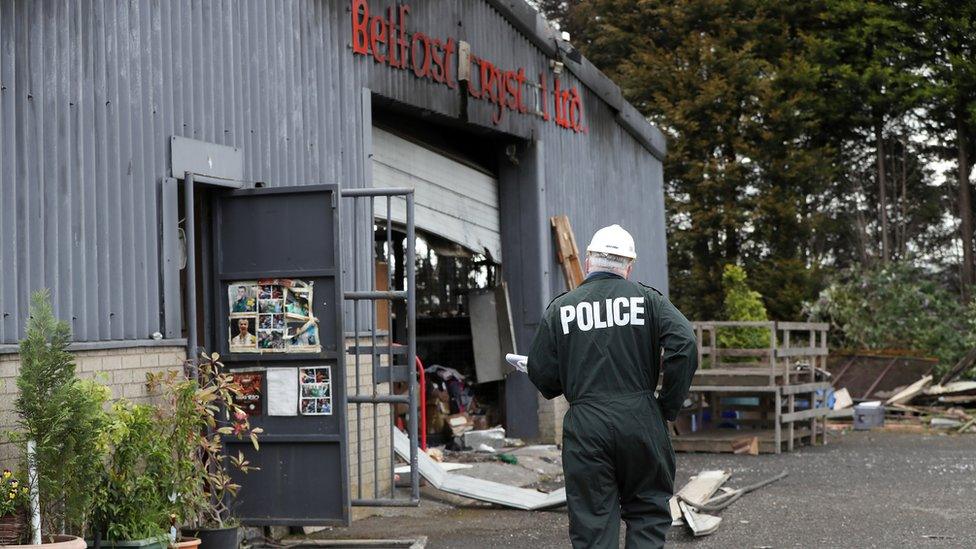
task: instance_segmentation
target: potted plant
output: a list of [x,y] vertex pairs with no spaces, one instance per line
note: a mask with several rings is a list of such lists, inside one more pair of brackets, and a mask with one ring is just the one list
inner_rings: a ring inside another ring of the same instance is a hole
[[174,495],[173,513],[182,526],[182,533],[186,536],[200,539],[202,547],[209,549],[238,548],[239,525],[232,515],[232,507],[240,486],[233,481],[230,471],[235,470],[245,474],[255,469],[240,451],[237,455],[226,455],[221,436],[234,436],[239,439],[249,438],[255,449],[259,447],[257,435],[263,431],[259,428],[251,428],[246,412],[234,402],[243,394],[241,386],[233,381],[233,376],[222,372],[223,365],[216,353],[201,356],[199,383],[174,372],[150,376],[150,388],[161,388],[166,401],[168,417],[160,423],[167,433],[168,443],[176,461],[171,488]]
[[146,549],[163,549],[169,544],[169,536],[166,528],[169,514],[169,502],[166,481],[174,472],[174,457],[163,435],[157,431],[158,410],[150,406],[132,404],[123,399],[113,404],[108,425],[103,434],[107,450],[106,459],[95,495],[90,519],[93,542],[89,542],[89,546],[112,548],[139,547]]
[[8,545],[20,543],[25,533],[27,522],[26,513],[28,486],[17,479],[9,469],[4,469],[0,477],[0,545]]
[[[41,521],[42,540],[47,548],[85,548],[85,542],[77,536],[83,533],[100,477],[93,473],[101,467],[104,451],[100,434],[108,421],[104,406],[109,396],[108,389],[92,381],[81,380],[76,376],[73,356],[66,350],[71,339],[69,325],[56,319],[46,290],[42,290],[32,295],[31,312],[25,337],[20,344],[20,369],[17,381],[19,394],[15,402],[19,431],[12,438],[20,445],[24,458],[24,471],[35,471]],[[28,441],[33,441],[36,449],[31,455],[27,451]]]

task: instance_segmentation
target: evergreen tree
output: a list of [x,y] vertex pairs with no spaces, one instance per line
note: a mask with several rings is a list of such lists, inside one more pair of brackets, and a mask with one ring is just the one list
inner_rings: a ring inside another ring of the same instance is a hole
[[924,0],[910,5],[912,18],[920,32],[926,77],[923,87],[924,100],[927,107],[925,120],[928,131],[937,138],[939,157],[957,162],[954,180],[956,199],[953,210],[959,220],[959,236],[962,251],[959,272],[960,288],[965,302],[970,296],[970,288],[976,280],[974,270],[973,207],[970,184],[973,158],[976,154],[976,3],[945,0]]
[[[541,0],[540,7],[571,34],[574,45],[621,86],[625,96],[670,138],[665,173],[672,299],[694,319],[720,318],[722,311],[722,265],[740,263],[763,296],[772,319],[793,319],[840,268],[911,259],[938,269],[953,247],[942,218],[957,202],[929,168],[933,154],[923,132],[926,108],[938,96],[926,86],[945,87],[929,77],[934,51],[948,52],[941,57],[958,84],[957,99],[968,89],[960,76],[976,74],[962,59],[974,40],[961,47],[971,16],[941,17],[955,9],[948,1],[929,0],[918,8],[892,0],[806,0],[792,3],[761,0]],[[957,38],[939,51],[924,35],[926,16],[932,20],[930,33],[946,37],[945,25],[952,24]]]
[[18,436],[22,445],[29,441],[36,442],[36,457],[32,464],[38,471],[41,515],[43,519],[42,530],[45,534],[66,533],[82,535],[96,488],[104,454],[103,429],[108,420],[103,407],[108,398],[107,389],[92,382],[79,380],[75,375],[75,365],[67,347],[71,340],[69,326],[55,317],[47,291],[39,291],[32,296],[30,317],[25,338],[20,345],[21,366],[17,384],[19,392],[15,405],[21,432]]

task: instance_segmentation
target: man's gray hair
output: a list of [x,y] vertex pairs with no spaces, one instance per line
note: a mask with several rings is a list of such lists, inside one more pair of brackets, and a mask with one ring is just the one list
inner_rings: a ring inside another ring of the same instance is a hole
[[623,275],[631,264],[633,260],[628,258],[611,254],[596,252],[587,252],[587,258],[589,261],[589,267],[588,272],[603,271],[617,273]]

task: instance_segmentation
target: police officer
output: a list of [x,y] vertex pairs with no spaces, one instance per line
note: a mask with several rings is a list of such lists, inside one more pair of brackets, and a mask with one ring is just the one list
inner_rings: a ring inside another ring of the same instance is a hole
[[[633,237],[617,224],[598,230],[587,248],[586,278],[578,288],[557,297],[547,309],[533,341],[528,360],[528,376],[547,400],[564,393],[570,405],[563,424],[563,458],[569,513],[570,538],[575,548],[617,548],[621,517],[626,524],[626,548],[662,547],[671,521],[668,501],[673,493],[675,459],[665,421],[674,421],[684,400],[697,367],[696,340],[689,321],[657,290],[628,280],[636,255]],[[658,379],[663,370],[662,388],[655,395]]]

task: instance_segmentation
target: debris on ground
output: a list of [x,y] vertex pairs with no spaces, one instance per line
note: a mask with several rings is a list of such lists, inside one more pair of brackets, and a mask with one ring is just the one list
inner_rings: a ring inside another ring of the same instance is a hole
[[[691,477],[669,502],[672,518],[672,525],[679,525],[683,522],[696,537],[710,534],[716,531],[721,523],[722,518],[712,514],[723,510],[745,494],[784,478],[788,474],[784,471],[778,475],[757,483],[737,489],[724,487],[723,484],[731,477],[731,473],[723,470],[707,470]],[[723,492],[716,496],[719,491]]]
[[[499,426],[491,429],[483,430],[474,430],[465,432],[461,437],[463,449],[474,449],[480,451],[487,451],[491,453],[506,447],[506,433],[504,428]],[[487,450],[482,448],[487,446]]]
[[943,428],[947,429],[961,426],[962,422],[958,420],[939,417],[936,417],[931,419],[930,425],[934,428]]
[[847,388],[842,388],[834,392],[834,402],[832,406],[832,410],[840,410],[852,407],[854,403]]
[[753,436],[749,437],[745,437],[731,441],[734,454],[745,454],[755,456],[759,456],[759,440],[757,436]]
[[[566,503],[566,494],[564,486],[547,493],[538,490],[510,485],[447,471],[441,464],[433,460],[424,452],[417,451],[417,463],[420,475],[437,490],[460,496],[522,510],[537,510],[561,506]],[[409,461],[411,442],[407,435],[398,430],[394,430],[394,450],[400,458]],[[513,471],[522,469],[517,466],[505,464],[504,467],[512,467]]]
[[903,389],[897,392],[886,401],[888,405],[905,403],[911,401],[914,397],[923,392],[925,388],[931,383],[933,376],[929,375],[926,375],[914,383]]
[[518,459],[516,456],[509,454],[500,454],[496,456],[498,460],[508,464],[517,465],[518,463]]
[[[875,429],[880,428],[893,431],[921,432],[934,429],[956,433],[976,433],[976,381],[957,379],[976,364],[976,349],[972,349],[938,380],[931,372],[921,375],[913,382],[883,392],[886,397],[878,409],[868,409],[862,399],[855,404],[852,425],[854,429]],[[849,392],[835,385],[834,408],[849,397]],[[876,381],[864,394],[872,394]],[[876,399],[883,391],[873,391]],[[829,427],[836,428],[844,423],[835,423]],[[879,405],[871,402],[872,407]],[[837,416],[831,415],[836,422]]]

